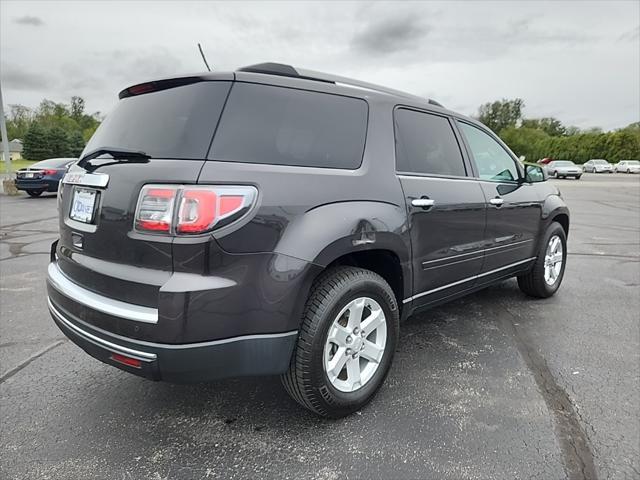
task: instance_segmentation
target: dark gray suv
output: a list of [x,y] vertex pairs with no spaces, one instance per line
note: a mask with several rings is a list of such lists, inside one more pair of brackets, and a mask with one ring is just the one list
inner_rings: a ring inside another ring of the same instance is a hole
[[120,93],[120,101],[89,142],[81,158],[64,177],[59,196],[60,238],[52,247],[48,276],[48,306],[58,327],[91,356],[131,373],[155,380],[190,382],[245,375],[281,375],[285,388],[298,403],[322,416],[340,417],[363,407],[382,385],[396,348],[400,321],[414,313],[516,275],[522,291],[537,298],[553,295],[563,279],[570,214],[558,192],[538,165],[521,165],[509,149],[487,128],[434,102],[382,87],[278,64],[260,64],[229,73],[209,73],[133,85]]

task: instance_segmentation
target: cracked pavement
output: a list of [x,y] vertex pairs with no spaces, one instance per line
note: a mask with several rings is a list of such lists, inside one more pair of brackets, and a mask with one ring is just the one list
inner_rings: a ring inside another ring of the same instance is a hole
[[404,478],[498,479],[507,478],[563,478],[640,479],[640,176],[585,174],[580,181],[557,181],[572,212],[567,271],[560,292],[549,300],[531,300],[521,294],[514,279],[412,318],[402,325],[400,343],[388,380],[370,406],[352,417],[337,421],[320,420],[288,399],[276,378],[243,378],[196,385],[173,385],[146,381],[97,362],[64,338],[47,313],[44,280],[50,244],[57,234],[56,198],[0,197],[0,477],[8,479],[37,478],[73,479],[244,478]]

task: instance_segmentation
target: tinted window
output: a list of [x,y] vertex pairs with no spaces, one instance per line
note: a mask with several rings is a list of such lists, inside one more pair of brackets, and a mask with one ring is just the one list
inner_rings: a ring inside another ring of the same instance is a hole
[[465,123],[460,122],[458,123],[466,138],[478,169],[480,178],[495,181],[515,181],[519,179],[518,171],[515,162],[502,146],[494,139],[486,133],[475,127]]
[[405,172],[446,175],[461,176],[466,175],[460,149],[448,119],[444,117],[399,108],[394,114],[396,139],[396,164],[398,171]]
[[155,158],[173,158],[177,159],[196,158],[204,159],[210,144],[212,136],[231,82],[201,82],[193,84],[125,98],[119,101],[115,108],[102,123],[85,148],[84,153],[102,147],[116,147],[143,151]]
[[355,169],[361,165],[366,133],[368,105],[363,100],[328,94],[255,84],[236,83],[229,96],[209,157],[216,160],[254,163]]

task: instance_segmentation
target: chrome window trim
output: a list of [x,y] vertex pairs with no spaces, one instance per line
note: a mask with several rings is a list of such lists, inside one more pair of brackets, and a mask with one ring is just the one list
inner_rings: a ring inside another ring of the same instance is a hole
[[524,260],[513,263],[496,269],[473,276],[430,290],[425,291],[412,296],[407,298],[403,300],[403,304],[407,303],[415,299],[464,283],[504,270],[529,262],[536,259],[538,257],[531,257]]
[[396,172],[396,176],[401,179],[414,179],[418,178],[445,181],[477,181],[478,179],[474,177],[468,176],[457,176],[453,175],[449,176],[436,174],[420,173],[416,173],[401,171]]
[[59,293],[83,305],[106,314],[133,321],[145,323],[157,324],[158,320],[158,310],[153,308],[124,302],[106,297],[86,289],[75,283],[66,277],[56,262],[51,262],[48,267],[48,278],[52,287],[56,289]]
[[86,340],[98,346],[106,349],[112,352],[125,355],[131,357],[136,358],[142,361],[149,362],[156,360],[157,355],[153,353],[143,352],[109,342],[86,331],[75,325],[67,319],[57,310],[49,298],[47,298],[48,305],[51,312],[56,318],[68,328]]

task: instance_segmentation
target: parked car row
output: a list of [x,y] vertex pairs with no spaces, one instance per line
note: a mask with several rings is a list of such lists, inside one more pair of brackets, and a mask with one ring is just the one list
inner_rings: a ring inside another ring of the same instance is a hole
[[556,178],[566,178],[571,177],[579,180],[584,172],[592,173],[640,173],[640,161],[636,160],[623,160],[614,165],[603,159],[593,159],[580,166],[569,160],[553,160],[549,158],[545,158],[537,162],[544,166],[548,176]]

